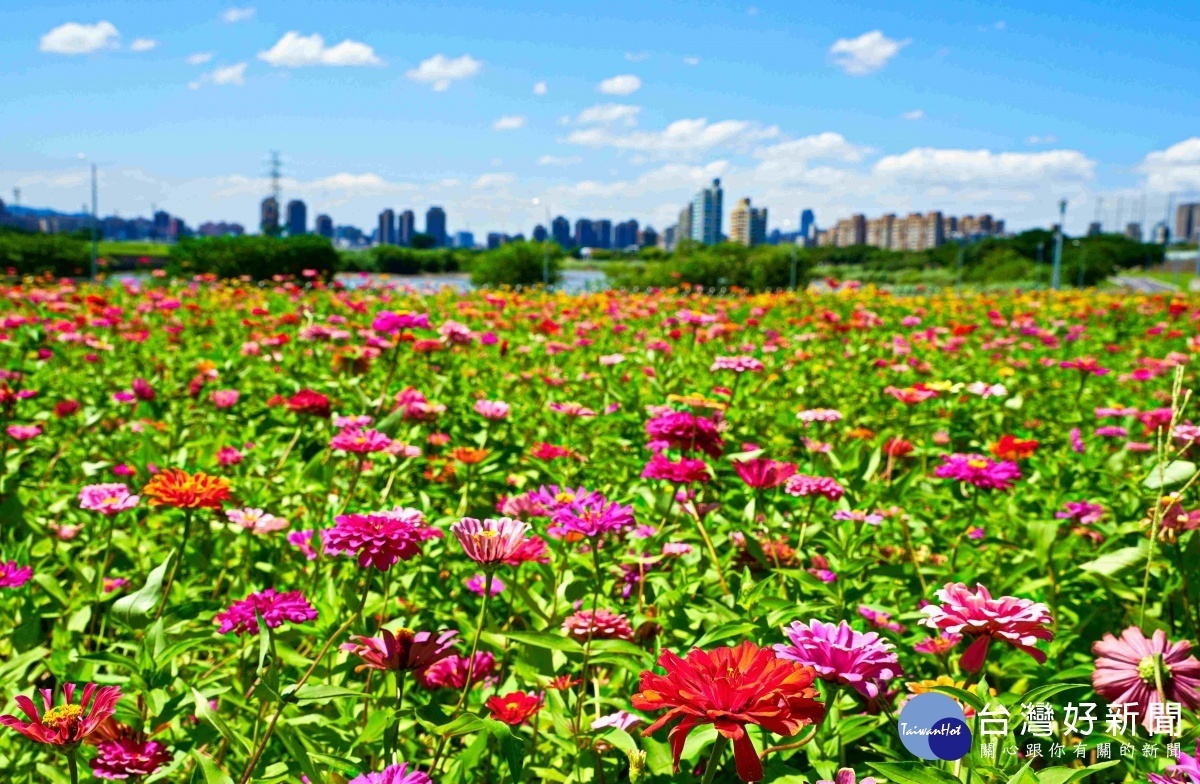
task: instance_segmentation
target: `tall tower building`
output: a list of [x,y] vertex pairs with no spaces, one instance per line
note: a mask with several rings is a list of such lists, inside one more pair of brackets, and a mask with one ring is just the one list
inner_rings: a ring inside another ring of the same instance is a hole
[[581,218],[576,221],[574,241],[575,246],[581,248],[589,248],[597,246],[593,228],[593,222],[588,219]]
[[446,226],[446,215],[444,210],[439,206],[431,206],[427,211],[426,216],[425,233],[433,237],[434,243],[434,247],[445,247],[447,243]]
[[395,214],[392,209],[388,208],[381,212],[379,216],[378,245],[396,245],[396,237]]
[[539,224],[533,229],[532,236],[533,241],[540,243],[545,242],[548,237],[548,233],[546,229],[543,225]]
[[1200,203],[1187,203],[1178,205],[1176,209],[1176,222],[1174,240],[1178,242],[1191,242],[1200,234]]
[[766,235],[767,209],[751,207],[750,198],[742,198],[731,213],[731,225],[729,237],[732,242],[748,246],[760,245],[766,243]]
[[[280,214],[278,201],[273,196],[267,198],[262,201],[260,209],[260,229],[263,234],[276,235],[279,233],[280,225]],[[156,229],[158,223],[156,214]],[[169,215],[167,219],[169,225]]]
[[398,244],[405,246],[411,246],[413,234],[415,233],[415,216],[412,210],[405,210],[399,215],[397,236]]
[[571,230],[570,225],[567,219],[561,215],[554,218],[551,225],[551,235],[554,241],[564,248],[569,248],[572,244]]
[[719,179],[714,179],[711,186],[698,192],[692,201],[692,215],[691,238],[695,241],[705,245],[711,245],[719,243],[722,238],[723,193]]
[[299,236],[307,233],[307,212],[305,203],[300,200],[290,200],[287,205],[287,232],[289,236]]
[[816,228],[814,211],[810,209],[806,209],[801,212],[799,226],[799,233],[806,246],[813,243]]
[[680,211],[675,234],[675,246],[687,239],[689,242],[692,238],[694,222],[694,203],[689,203]]
[[315,233],[320,236],[329,239],[334,238],[334,228],[332,219],[328,215],[322,214],[316,217],[315,224]]
[[605,219],[593,221],[592,227],[595,237],[596,247],[603,249],[609,249],[613,247],[613,225],[611,220]]

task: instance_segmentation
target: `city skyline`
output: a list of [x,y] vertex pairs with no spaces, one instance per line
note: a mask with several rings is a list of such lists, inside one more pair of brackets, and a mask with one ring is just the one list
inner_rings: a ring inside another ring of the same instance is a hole
[[[1096,218],[1098,199],[1114,224],[1119,202],[1147,199],[1148,224],[1167,218],[1170,194],[1200,191],[1200,111],[1186,92],[1198,73],[1187,39],[1172,33],[1188,21],[1180,6],[1151,1],[1133,10],[1107,6],[1051,12],[1030,2],[970,3],[902,9],[873,0],[850,8],[826,2],[800,8],[781,1],[738,7],[703,2],[650,8],[622,1],[571,5],[521,1],[504,8],[466,2],[447,27],[444,6],[409,8],[402,26],[362,26],[373,6],[354,1],[304,9],[271,1],[230,17],[225,3],[149,7],[126,0],[93,4],[49,0],[13,16],[0,35],[0,67],[23,76],[9,85],[7,107],[20,120],[0,128],[0,196],[20,186],[26,202],[71,211],[86,199],[89,163],[99,163],[101,213],[148,214],[153,203],[194,224],[217,217],[252,227],[269,184],[262,150],[285,151],[281,200],[305,200],[310,213],[338,216],[338,222],[367,228],[386,202],[444,206],[458,229],[515,233],[543,220],[545,206],[565,215],[629,213],[660,228],[673,223],[683,202],[714,178],[782,216],[810,207],[825,215],[926,211],[1005,214],[1014,230],[1053,222],[1059,198],[1068,198],[1067,229],[1078,234]],[[564,61],[541,44],[569,39],[574,57]]]

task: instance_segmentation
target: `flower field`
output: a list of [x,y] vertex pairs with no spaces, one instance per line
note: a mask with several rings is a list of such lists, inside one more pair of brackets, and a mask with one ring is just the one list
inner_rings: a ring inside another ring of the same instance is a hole
[[[1200,706],[1200,504],[1193,486],[1200,419],[1189,399],[1200,345],[1200,300],[1081,292],[900,298],[846,284],[830,292],[719,296],[683,289],[577,295],[507,291],[423,293],[284,280],[264,285],[159,279],[116,285],[0,286],[0,782],[141,782],[365,784],[728,781],[1064,784],[1127,781],[1200,784],[1196,716]],[[932,692],[957,700],[975,743],[965,759],[920,761],[901,743],[900,714],[914,697]]]

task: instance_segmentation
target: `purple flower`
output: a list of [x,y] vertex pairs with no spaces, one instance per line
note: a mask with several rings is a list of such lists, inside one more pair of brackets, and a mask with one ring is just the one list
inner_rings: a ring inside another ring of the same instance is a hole
[[389,310],[383,310],[378,313],[372,323],[372,329],[376,331],[391,334],[395,334],[407,329],[429,329],[428,315],[411,313],[399,314]]
[[216,614],[214,620],[220,624],[219,632],[223,634],[235,633],[241,635],[258,636],[259,628],[256,613],[262,617],[268,627],[274,629],[286,622],[301,623],[315,619],[318,613],[300,591],[277,593],[273,588],[251,594],[244,599],[233,603],[224,611]]
[[591,725],[591,729],[616,728],[627,731],[643,721],[641,717],[623,710],[619,710],[614,713],[606,715],[594,720]]
[[317,552],[312,543],[314,532],[313,528],[304,530],[290,532],[287,536],[287,542],[300,550],[305,556],[307,560],[313,560],[317,558]]
[[1074,452],[1080,454],[1084,453],[1086,448],[1081,436],[1081,430],[1077,427],[1071,429],[1069,434],[1070,438],[1071,447]]
[[786,493],[800,497],[819,496],[831,501],[838,501],[845,493],[844,487],[834,479],[827,477],[796,474],[788,479],[784,488]]
[[20,566],[14,561],[0,562],[0,588],[19,588],[26,584],[33,576],[33,569],[29,566]]
[[1105,511],[1102,505],[1085,501],[1079,502],[1065,502],[1063,510],[1056,512],[1056,519],[1068,519],[1080,524],[1086,525],[1094,523],[1101,519]]
[[620,532],[633,526],[635,522],[632,507],[609,502],[601,496],[598,500],[592,500],[586,503],[574,503],[561,506],[553,513],[551,518],[553,525],[547,528],[547,532],[553,536],[566,538],[570,540],[581,538],[595,538]]
[[122,483],[90,485],[83,487],[78,495],[80,508],[91,511],[96,511],[107,516],[112,516],[129,509],[135,508],[140,501],[140,496],[130,494],[127,486]]
[[940,478],[953,479],[982,489],[997,490],[1008,490],[1012,488],[1015,481],[1021,477],[1020,471],[1016,463],[1007,460],[995,461],[985,456],[977,454],[942,455],[943,464],[935,469],[935,475]]
[[94,775],[98,778],[118,780],[133,778],[137,780],[154,773],[162,766],[171,761],[172,755],[161,742],[125,737],[121,737],[114,739],[104,740],[97,744],[97,754],[89,763]]
[[874,632],[862,633],[854,630],[844,621],[835,626],[814,619],[807,624],[797,621],[783,631],[792,644],[778,644],[773,647],[779,657],[813,667],[821,679],[834,683],[849,685],[866,698],[872,699],[878,696],[881,684],[899,675],[901,671],[893,646]]
[[389,766],[380,772],[369,772],[350,780],[349,784],[432,784],[432,779],[426,774],[415,769],[409,770],[407,763],[402,762],[398,764]]
[[[487,576],[477,573],[464,582],[465,587],[472,592],[482,597],[487,589]],[[494,596],[498,595],[504,591],[507,586],[497,577],[493,577],[491,584],[491,595]]]

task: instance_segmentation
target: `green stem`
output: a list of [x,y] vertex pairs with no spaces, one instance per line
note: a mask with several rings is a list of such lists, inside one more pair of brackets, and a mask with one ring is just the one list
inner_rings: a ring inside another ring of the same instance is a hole
[[[468,669],[464,685],[449,722],[458,717],[464,705],[469,691],[472,685],[476,655],[483,627],[485,625],[487,612],[492,592],[495,565],[489,565],[483,600],[471,649],[468,660]],[[436,772],[449,737],[442,735],[429,770]]]
[[713,748],[705,768],[704,776],[702,780],[702,784],[711,784],[728,741],[723,735],[718,734],[714,743]]
[[191,534],[193,519],[193,510],[189,509],[185,511],[185,523],[183,535],[171,566],[163,591],[161,603],[155,617],[160,617],[169,599],[170,591],[179,569],[179,565],[186,555],[186,550]]
[[583,705],[586,699],[587,689],[588,670],[590,659],[590,652],[595,630],[595,614],[598,609],[598,601],[603,580],[600,570],[598,547],[598,540],[593,539],[591,543],[592,558],[595,576],[595,584],[593,592],[591,612],[592,616],[588,630],[588,635],[585,645],[583,657],[580,688],[577,698],[575,728],[577,733],[581,732]]
[[68,766],[71,782],[71,784],[78,784],[79,780],[78,764],[77,759],[77,751],[72,749],[67,755]]

